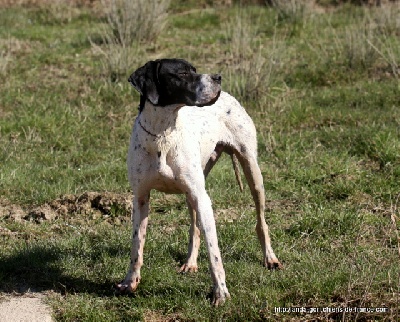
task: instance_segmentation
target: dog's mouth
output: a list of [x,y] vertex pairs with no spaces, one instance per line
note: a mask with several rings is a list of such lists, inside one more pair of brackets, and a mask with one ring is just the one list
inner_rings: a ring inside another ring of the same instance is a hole
[[196,106],[201,107],[213,105],[219,98],[221,93],[221,90],[219,90],[214,98],[207,102],[202,104],[196,104]]

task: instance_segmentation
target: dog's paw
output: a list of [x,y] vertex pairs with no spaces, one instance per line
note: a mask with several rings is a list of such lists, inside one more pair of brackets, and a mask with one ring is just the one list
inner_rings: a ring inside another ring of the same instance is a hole
[[273,258],[275,259],[266,259],[264,265],[266,267],[270,270],[282,270],[284,267],[277,258]]
[[198,271],[198,268],[197,264],[192,264],[184,263],[186,264],[182,265],[178,271],[180,273],[186,273],[188,272],[193,273]]
[[132,279],[126,279],[119,283],[115,285],[114,284],[114,289],[116,292],[116,293],[120,295],[133,293],[137,288],[140,281],[140,277],[136,277]]
[[212,305],[216,307],[224,303],[226,299],[229,299],[230,297],[229,291],[228,290],[226,286],[215,286],[213,292],[213,294]]

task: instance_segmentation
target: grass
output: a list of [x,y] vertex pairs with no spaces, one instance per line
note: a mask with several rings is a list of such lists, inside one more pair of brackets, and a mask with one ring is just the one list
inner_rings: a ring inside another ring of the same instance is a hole
[[[283,8],[251,7],[200,10],[172,1],[166,30],[162,31],[155,42],[141,44],[138,64],[158,57],[182,57],[192,62],[200,72],[223,72],[223,87],[233,92],[247,108],[258,129],[259,157],[267,194],[267,217],[275,251],[286,267],[284,271],[270,272],[261,267],[261,252],[254,230],[255,212],[248,189],[240,194],[228,157],[223,158],[210,175],[207,186],[216,213],[218,234],[232,299],[220,308],[213,309],[208,301],[211,287],[205,246],[200,249],[198,274],[179,275],[176,271],[186,257],[189,223],[184,198],[154,192],[141,284],[133,297],[116,297],[110,287],[124,276],[129,260],[130,235],[129,214],[120,198],[101,207],[92,200],[81,207],[76,206],[85,192],[95,191],[100,195],[129,196],[125,162],[130,131],[137,112],[138,96],[124,80],[134,70],[128,70],[114,83],[102,69],[101,54],[93,50],[92,43],[105,20],[87,7],[74,7],[62,15],[53,8],[15,7],[0,9],[0,19],[5,25],[0,31],[1,67],[0,114],[0,292],[10,293],[28,289],[46,291],[57,321],[190,321],[330,320],[395,320],[399,318],[400,295],[399,242],[400,141],[399,25],[390,13],[399,7],[366,9],[348,5],[318,13],[293,7],[283,16]],[[266,64],[254,71],[269,80],[250,95],[242,90],[252,83],[248,66],[238,58],[252,59],[252,52]],[[388,313],[323,312],[325,308],[388,307]],[[52,205],[57,215],[51,220],[37,219],[31,209]],[[278,313],[276,307],[321,308],[317,313]],[[252,42],[239,42],[241,33],[252,34]],[[245,27],[256,20],[254,29]]]
[[103,72],[109,77],[112,82],[121,81],[127,70],[132,70],[141,63],[139,58],[143,54],[140,50],[140,44],[144,42],[151,42],[155,41],[158,35],[166,26],[167,10],[169,6],[169,0],[155,1],[140,0],[136,1],[122,0],[112,0],[110,1],[101,1],[102,8],[106,17],[106,24],[100,28],[97,45],[95,40],[91,40],[93,49],[100,54],[103,67]]

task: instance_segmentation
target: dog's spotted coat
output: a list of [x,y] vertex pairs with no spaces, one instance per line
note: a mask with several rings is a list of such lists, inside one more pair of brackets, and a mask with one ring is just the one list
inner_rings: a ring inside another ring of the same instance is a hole
[[213,304],[217,305],[230,297],[225,281],[225,273],[218,244],[215,222],[210,199],[205,189],[205,178],[222,153],[225,152],[238,159],[242,167],[256,205],[257,219],[256,230],[262,247],[265,265],[269,268],[282,268],[272,249],[267,226],[264,218],[265,200],[262,176],[257,161],[257,152],[256,129],[251,119],[235,98],[220,89],[221,76],[217,75],[206,75],[196,74],[195,68],[184,60],[166,59],[149,62],[130,76],[130,82],[141,94],[140,113],[134,123],[127,160],[129,179],[133,193],[133,238],[130,267],[125,279],[115,287],[121,292],[131,292],[136,289],[140,280],[140,270],[143,263],[143,250],[148,219],[150,190],[154,189],[168,193],[185,193],[191,219],[190,236],[187,259],[180,271],[197,271],[197,258],[200,241],[200,227],[203,232],[208,253],[213,283]]

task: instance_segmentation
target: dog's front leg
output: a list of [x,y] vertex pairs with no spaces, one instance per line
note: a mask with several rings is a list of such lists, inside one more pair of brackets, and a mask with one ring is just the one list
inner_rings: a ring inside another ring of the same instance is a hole
[[212,279],[214,283],[212,304],[216,306],[223,303],[225,299],[230,297],[225,280],[225,273],[219,248],[214,217],[212,209],[211,201],[205,190],[205,186],[200,189],[198,189],[189,193],[189,200],[194,210],[197,214],[205,237],[205,241],[208,252],[209,259]]
[[118,291],[124,293],[130,293],[136,290],[141,278],[140,271],[141,267],[143,264],[143,252],[146,234],[146,230],[148,221],[149,203],[149,193],[145,197],[138,197],[135,195],[133,199],[132,221],[133,227],[133,233],[131,251],[131,256],[130,267],[124,280],[119,284],[117,286]]

